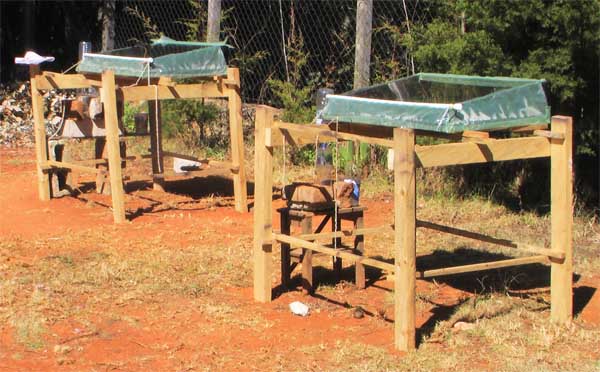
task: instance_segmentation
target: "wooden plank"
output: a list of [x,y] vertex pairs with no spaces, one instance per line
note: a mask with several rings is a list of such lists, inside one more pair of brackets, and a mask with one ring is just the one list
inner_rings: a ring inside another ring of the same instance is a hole
[[[79,165],[96,165],[101,164],[105,165],[109,163],[107,158],[97,158],[99,159],[95,159],[81,160],[76,163]],[[152,157],[148,154],[143,154],[145,155],[130,155],[121,158],[121,162],[130,161],[139,161],[143,159],[144,159]]]
[[564,138],[565,138],[563,133],[559,133],[546,130],[534,130],[533,135],[552,139],[559,140],[564,140]]
[[336,237],[340,238],[349,237],[353,237],[362,236],[370,234],[379,234],[385,232],[393,232],[393,227],[389,225],[379,227],[363,228],[358,228],[351,230],[343,230],[332,232],[319,233],[303,234],[298,236],[299,238],[307,240],[311,240],[330,239]]
[[273,239],[280,242],[288,244],[295,247],[299,247],[328,255],[334,257],[339,257],[347,260],[350,262],[358,262],[364,265],[377,268],[388,271],[393,271],[394,265],[380,260],[358,255],[339,249],[330,248],[320,244],[304,240],[297,237],[294,237],[282,234],[274,233],[273,235]]
[[30,74],[31,92],[32,107],[34,123],[35,146],[36,158],[36,166],[38,193],[39,199],[43,201],[48,201],[51,197],[50,175],[44,172],[43,167],[44,163],[48,160],[47,138],[46,138],[44,114],[43,99],[39,91],[38,80],[40,76],[40,70],[39,65],[30,65],[29,70]]
[[417,223],[417,227],[421,227],[455,235],[471,239],[507,247],[517,249],[536,254],[554,258],[561,261],[565,257],[564,252],[540,247],[535,246],[528,244],[515,242],[507,239],[503,239],[492,237],[482,234],[442,225],[426,221],[418,220]]
[[533,256],[511,259],[482,263],[458,266],[439,269],[428,270],[417,273],[417,277],[421,279],[439,276],[460,274],[464,273],[496,269],[538,263],[548,263],[549,261],[545,255],[537,255]]
[[536,130],[544,130],[548,128],[548,124],[547,123],[543,123],[541,124],[536,124],[517,127],[510,128],[510,131],[514,133],[531,133],[535,131]]
[[255,134],[255,169],[254,214],[254,296],[255,300],[262,302],[270,302],[272,298],[271,293],[272,259],[272,211],[273,159],[272,148],[265,147],[265,135],[266,129],[272,127],[274,112],[267,106],[261,105],[256,107]]
[[78,89],[89,88],[93,86],[100,87],[101,85],[101,81],[90,79],[81,74],[64,74],[46,71],[41,75],[37,76],[36,81],[38,89],[44,90],[61,89]]
[[336,140],[355,141],[389,147],[393,147],[393,140],[371,137],[355,134],[340,132],[336,132],[323,125],[303,124],[298,124],[283,122],[275,122],[274,129],[278,127],[279,131],[274,131],[272,140],[274,146],[279,146],[283,143],[281,137],[292,138],[288,143],[299,146],[307,144],[314,144],[318,136],[319,142],[335,142]]
[[416,202],[415,137],[414,131],[406,129],[394,128],[394,214],[395,232],[394,242],[395,262],[394,271],[395,275],[394,294],[395,318],[395,347],[402,351],[408,351],[416,348],[416,282],[415,278],[416,272]]
[[118,89],[117,94],[120,100],[127,101],[135,101],[154,100],[158,97],[159,100],[172,99],[187,99],[210,98],[226,98],[228,93],[220,91],[218,85],[212,81],[199,84],[178,84],[174,86],[140,86],[122,87]]
[[485,139],[490,138],[489,132],[475,131],[474,131],[467,130],[462,133],[462,137],[465,138],[476,138]]
[[151,159],[153,178],[153,190],[158,191],[164,191],[165,187],[164,174],[164,154],[162,144],[162,118],[161,105],[160,101],[152,100],[148,100],[148,107],[150,135],[150,143]]
[[[228,93],[229,122],[230,126],[230,134],[231,156],[233,167],[239,170],[233,174],[233,180],[235,204],[236,211],[241,212],[248,212],[247,197],[247,183],[245,170],[243,130],[242,105],[239,84],[240,78],[238,68],[228,68],[228,79],[237,82],[237,84],[227,85],[225,89]],[[269,127],[264,129],[268,133],[271,128]]]
[[60,161],[48,160],[46,163],[48,167],[52,167],[64,169],[68,169],[77,171],[81,172],[94,173],[94,174],[103,172],[103,170],[98,168],[91,167],[83,165],[65,162]]
[[[538,263],[545,264],[549,264],[549,259],[544,255],[536,255],[532,256],[510,259],[481,263],[457,266],[445,268],[427,270],[418,272],[415,271],[415,279],[424,279],[439,276],[452,275],[503,268],[532,264]],[[299,247],[335,257],[340,257],[346,259],[351,262],[358,263],[390,272],[394,271],[395,265],[387,262],[358,255],[342,250],[337,250],[312,242],[304,240],[299,237],[294,237],[283,234],[273,233],[273,239],[289,245],[293,247]],[[395,279],[398,276],[394,275]]]
[[571,322],[573,311],[573,292],[572,288],[573,282],[573,238],[572,234],[573,216],[573,170],[572,145],[573,126],[571,117],[553,116],[551,122],[551,129],[553,133],[564,136],[564,141],[551,141],[551,249],[563,252],[565,256],[564,260],[552,260],[551,267],[551,320],[561,324]]
[[468,142],[460,143],[454,143],[416,147],[417,162],[418,166],[425,167],[431,167],[502,161],[518,159],[523,159],[545,157],[550,156],[550,143],[549,139],[541,137],[523,137],[489,141],[482,143],[472,143]]
[[[416,146],[417,166],[424,167],[431,167],[491,162],[544,157],[550,156],[549,139],[540,137],[525,137],[508,139],[488,140],[482,139],[477,143],[473,142],[453,143],[425,146]],[[288,143],[297,146],[316,143],[317,135],[320,142],[329,142],[339,140],[357,141],[365,143],[374,144],[390,148],[393,147],[393,142],[387,139],[366,137],[366,136],[332,131],[328,129],[324,129],[320,126],[307,124],[303,125],[276,121],[275,125],[280,131],[274,131],[272,140],[274,146],[282,145],[284,135]]]
[[118,123],[117,104],[115,92],[115,87],[114,72],[111,70],[107,70],[102,73],[102,100],[104,107],[104,115],[106,130],[106,142],[108,151],[109,169],[112,201],[113,215],[115,223],[121,223],[126,221],[125,212],[123,182],[121,170],[121,158],[119,140],[119,132]]

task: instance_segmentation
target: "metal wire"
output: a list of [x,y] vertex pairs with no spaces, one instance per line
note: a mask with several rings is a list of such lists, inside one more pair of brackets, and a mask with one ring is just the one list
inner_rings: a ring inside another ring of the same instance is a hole
[[[240,66],[242,98],[245,102],[254,103],[272,102],[273,97],[266,83],[270,78],[286,81],[286,55],[290,58],[291,49],[300,48],[303,59],[298,86],[329,86],[339,93],[351,89],[353,80],[356,8],[356,0],[264,0],[258,1],[222,0],[221,40],[225,40],[235,48],[228,60],[230,64]],[[193,39],[202,40],[206,37],[207,0],[125,0],[117,2],[115,47],[120,48],[149,40],[161,34],[179,40]],[[399,36],[405,35],[414,30],[413,26],[426,23],[432,19],[432,3],[425,0],[374,0],[371,67],[371,81],[377,82],[408,74],[412,69],[410,52],[397,41]],[[292,23],[296,33],[297,45],[290,45],[286,39],[292,39]],[[299,63],[290,60],[290,69]]]

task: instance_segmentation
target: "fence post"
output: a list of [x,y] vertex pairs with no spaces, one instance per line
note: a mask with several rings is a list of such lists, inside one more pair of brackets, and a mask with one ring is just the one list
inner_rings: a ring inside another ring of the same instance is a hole
[[102,51],[105,51],[114,49],[115,29],[115,0],[104,0],[101,6],[100,11],[102,22]]
[[221,0],[208,0],[208,9],[207,32],[207,42],[218,42],[220,34],[220,22],[221,4]]

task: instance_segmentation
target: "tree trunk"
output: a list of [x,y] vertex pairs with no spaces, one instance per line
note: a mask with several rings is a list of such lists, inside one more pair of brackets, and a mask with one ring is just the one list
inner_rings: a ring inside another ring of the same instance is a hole
[[101,5],[100,11],[102,23],[102,51],[113,50],[115,47],[114,41],[115,37],[115,0],[103,0],[102,7]]
[[371,42],[372,22],[373,0],[357,0],[356,27],[355,65],[354,76],[354,89],[364,87],[369,85],[370,75]]
[[207,42],[218,42],[220,37],[220,26],[221,0],[208,0],[208,9],[207,32]]

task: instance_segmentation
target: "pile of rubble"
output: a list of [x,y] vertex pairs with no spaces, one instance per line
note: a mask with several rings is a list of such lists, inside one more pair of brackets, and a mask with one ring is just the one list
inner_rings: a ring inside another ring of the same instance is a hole
[[[19,84],[0,85],[0,146],[30,146],[34,143],[33,122],[31,106],[30,87],[30,83],[26,82]],[[46,130],[49,135],[54,133],[61,120],[62,110],[62,100],[68,98],[72,95],[67,92],[48,91],[44,95],[44,108],[46,123]]]

